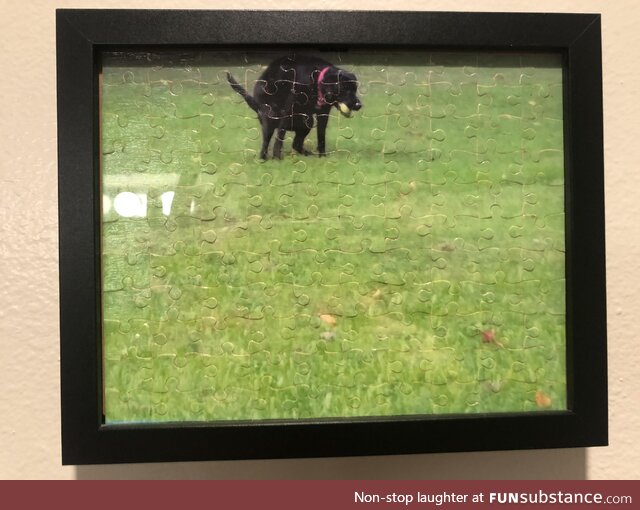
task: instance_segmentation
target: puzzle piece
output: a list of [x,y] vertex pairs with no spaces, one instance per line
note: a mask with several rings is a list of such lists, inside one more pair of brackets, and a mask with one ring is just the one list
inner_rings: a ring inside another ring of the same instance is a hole
[[[329,51],[263,49],[254,51],[117,52],[105,56],[102,77],[102,282],[105,410],[108,422],[212,421],[536,411],[566,408],[565,315],[565,221],[562,70],[560,58],[551,54]],[[284,119],[285,131],[273,134],[283,159],[264,157],[262,124]],[[325,157],[320,157],[319,126],[326,125]],[[263,72],[274,61],[280,62],[274,80]],[[345,99],[351,90],[362,103],[361,111]],[[245,95],[262,94],[255,109]],[[244,92],[230,84],[229,73]]]

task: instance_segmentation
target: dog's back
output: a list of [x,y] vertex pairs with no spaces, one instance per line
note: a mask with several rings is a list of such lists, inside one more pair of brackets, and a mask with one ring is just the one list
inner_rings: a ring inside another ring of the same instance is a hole
[[325,67],[331,67],[331,64],[317,57],[302,55],[282,57],[271,62],[256,82],[253,95],[259,103],[283,105],[292,92],[310,94],[317,78],[318,73]]

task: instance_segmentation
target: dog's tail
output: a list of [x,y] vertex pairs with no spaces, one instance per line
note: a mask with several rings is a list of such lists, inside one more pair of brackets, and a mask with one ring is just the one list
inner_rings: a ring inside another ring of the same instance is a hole
[[227,74],[227,79],[234,91],[235,91],[244,98],[247,103],[254,111],[259,112],[259,105],[255,99],[250,95],[248,93],[245,88],[240,85],[233,77],[228,71]]

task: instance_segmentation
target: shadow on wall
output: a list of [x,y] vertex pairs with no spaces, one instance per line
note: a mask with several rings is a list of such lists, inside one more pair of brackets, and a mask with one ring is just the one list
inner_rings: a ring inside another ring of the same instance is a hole
[[539,450],[417,455],[308,459],[266,460],[174,463],[77,466],[76,479],[586,479],[586,449],[558,449],[554,450]]

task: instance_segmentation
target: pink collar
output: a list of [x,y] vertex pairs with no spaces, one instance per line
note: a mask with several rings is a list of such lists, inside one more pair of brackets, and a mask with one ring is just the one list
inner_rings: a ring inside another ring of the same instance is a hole
[[320,107],[326,104],[324,94],[322,90],[322,86],[324,78],[331,66],[327,66],[321,70],[317,80],[318,96],[317,102],[317,106]]

